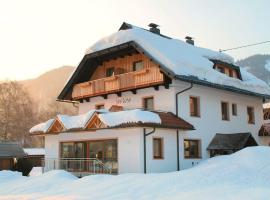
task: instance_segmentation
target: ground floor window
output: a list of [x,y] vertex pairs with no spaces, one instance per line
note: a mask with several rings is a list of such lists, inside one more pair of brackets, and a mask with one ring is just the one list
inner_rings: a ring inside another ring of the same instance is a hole
[[153,138],[153,158],[156,159],[163,159],[163,138]]
[[200,155],[200,140],[189,139],[185,139],[184,142],[184,157],[187,158],[198,158],[202,157]]
[[91,163],[95,159],[97,159],[106,165],[110,167],[113,171],[117,171],[118,167],[117,156],[117,139],[110,139],[108,140],[83,141],[69,142],[62,142],[60,145],[60,155],[62,160],[62,164],[61,164],[63,169],[68,169],[69,171],[74,170],[78,170],[83,171],[88,170]]

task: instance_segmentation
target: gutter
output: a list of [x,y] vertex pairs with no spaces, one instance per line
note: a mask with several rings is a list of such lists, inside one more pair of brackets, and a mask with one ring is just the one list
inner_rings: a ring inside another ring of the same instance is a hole
[[146,174],[147,173],[147,169],[146,166],[147,168],[146,163],[147,165],[146,160],[146,137],[154,133],[156,129],[154,126],[153,130],[148,133],[146,133],[146,128],[143,128],[143,132],[144,140],[143,138],[144,142],[144,173]]
[[[176,111],[176,115],[178,118],[178,95],[187,91],[193,88],[193,83],[191,82],[189,87],[183,90],[178,92],[175,95]],[[180,171],[180,165],[179,150],[179,132],[178,128],[176,132],[177,148],[177,171]]]

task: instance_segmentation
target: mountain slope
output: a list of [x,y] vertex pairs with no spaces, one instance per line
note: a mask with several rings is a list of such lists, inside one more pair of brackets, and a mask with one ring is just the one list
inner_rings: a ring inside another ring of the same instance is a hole
[[64,86],[74,69],[74,67],[68,66],[62,66],[64,67],[57,68],[49,71],[45,73],[34,79],[25,80],[20,82],[23,84],[23,85],[27,90],[34,101],[39,103],[39,105],[44,104],[46,104],[51,101],[56,100],[57,97],[63,88]]
[[263,80],[269,84],[270,84],[270,55],[263,55],[257,54],[238,61],[235,63],[238,65],[245,68],[248,71],[253,74],[257,77]]

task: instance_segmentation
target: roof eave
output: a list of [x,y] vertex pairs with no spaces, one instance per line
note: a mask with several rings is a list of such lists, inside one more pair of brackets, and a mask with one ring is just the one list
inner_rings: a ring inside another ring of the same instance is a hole
[[206,86],[218,89],[226,90],[232,92],[239,93],[251,96],[254,96],[266,99],[270,99],[270,95],[257,93],[248,91],[246,90],[241,89],[231,86],[223,85],[212,83],[211,82],[199,79],[197,77],[193,76],[176,75],[175,78],[179,80],[187,82],[191,82],[195,84]]

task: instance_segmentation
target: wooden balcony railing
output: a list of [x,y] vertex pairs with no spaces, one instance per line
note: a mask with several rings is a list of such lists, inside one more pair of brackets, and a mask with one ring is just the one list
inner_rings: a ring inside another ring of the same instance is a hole
[[115,92],[126,91],[130,89],[134,89],[146,87],[154,85],[162,84],[164,81],[164,76],[158,68],[153,67],[137,71],[131,72],[104,78],[86,82],[74,85],[72,93],[72,98],[76,100],[81,98],[113,93]]

